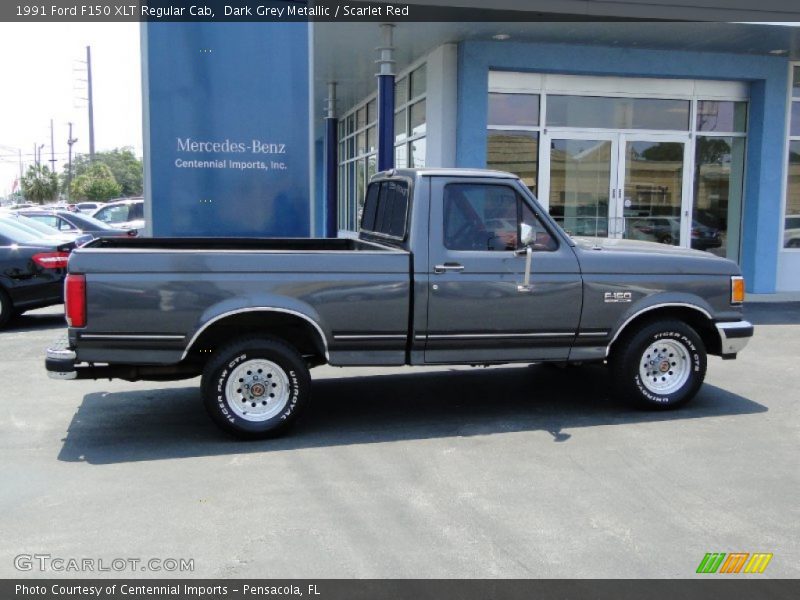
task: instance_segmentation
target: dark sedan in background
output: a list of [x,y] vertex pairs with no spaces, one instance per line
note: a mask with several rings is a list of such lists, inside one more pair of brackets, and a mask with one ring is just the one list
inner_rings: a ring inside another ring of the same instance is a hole
[[30,233],[0,219],[0,327],[4,326],[11,317],[27,310],[61,303],[63,299],[63,283],[70,253],[76,246],[74,242],[59,242]]
[[85,214],[63,210],[31,209],[24,209],[17,212],[22,215],[40,222],[63,232],[76,232],[90,235],[94,238],[105,237],[136,236],[138,233],[136,229],[127,229],[117,228]]

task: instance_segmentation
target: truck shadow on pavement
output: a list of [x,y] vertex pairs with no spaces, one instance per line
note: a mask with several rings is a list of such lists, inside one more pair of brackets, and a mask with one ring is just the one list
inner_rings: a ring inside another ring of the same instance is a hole
[[768,410],[765,406],[707,383],[690,405],[677,411],[656,412],[638,411],[609,398],[606,369],[598,366],[561,369],[544,366],[445,371],[321,379],[315,380],[312,403],[295,428],[284,437],[271,440],[239,442],[217,429],[205,414],[197,387],[87,394],[73,418],[58,459],[63,461],[99,464],[291,450],[295,449],[437,438],[540,431],[548,432],[556,443],[565,443],[582,428],[760,413]]

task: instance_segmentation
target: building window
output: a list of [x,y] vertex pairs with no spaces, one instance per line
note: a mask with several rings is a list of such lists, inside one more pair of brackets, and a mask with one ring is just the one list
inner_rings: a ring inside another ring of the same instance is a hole
[[[338,223],[339,229],[356,231],[361,221],[365,194],[369,180],[377,173],[377,146],[378,142],[377,119],[377,99],[374,94],[369,98],[359,103],[339,120],[339,160]],[[395,166],[400,169],[408,166],[424,167],[426,158],[426,66],[424,64],[397,78],[395,85]]]
[[800,65],[793,67],[791,108],[790,115],[790,133],[788,155],[785,216],[784,223],[784,239],[783,244],[784,248],[800,248]]
[[[557,222],[573,235],[646,239],[688,246],[738,260],[741,235],[743,180],[748,114],[747,90],[731,82],[702,86],[675,85],[673,97],[664,97],[669,86],[662,82],[610,80],[601,83],[577,76],[531,77],[495,72],[488,77],[486,167],[514,173],[537,195]],[[800,152],[800,81],[795,89],[797,141]],[[689,195],[689,213],[682,212],[684,195]],[[607,90],[607,96],[589,92],[594,88]],[[800,195],[800,171],[798,177],[795,195]]]

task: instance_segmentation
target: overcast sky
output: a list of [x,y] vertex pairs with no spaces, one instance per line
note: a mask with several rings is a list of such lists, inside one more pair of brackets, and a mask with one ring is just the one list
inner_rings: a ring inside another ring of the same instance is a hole
[[85,93],[85,47],[91,45],[94,97],[95,150],[104,150],[125,146],[133,146],[138,157],[142,152],[141,88],[139,23],[79,23],[75,24],[41,23],[34,24],[0,23],[0,73],[2,84],[0,95],[0,195],[8,194],[19,171],[17,148],[22,150],[25,166],[33,162],[34,144],[45,144],[41,158],[50,166],[50,118],[54,120],[56,169],[60,172],[67,160],[68,121],[73,123],[73,136],[79,139],[73,147],[73,154],[88,153],[88,123]]

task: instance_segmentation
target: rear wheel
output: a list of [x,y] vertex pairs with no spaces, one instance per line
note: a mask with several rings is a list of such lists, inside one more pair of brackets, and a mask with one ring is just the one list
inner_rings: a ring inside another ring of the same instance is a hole
[[281,341],[269,338],[254,337],[241,339],[218,350],[209,361],[204,369],[201,387],[205,407],[214,422],[223,429],[241,438],[265,438],[281,434],[293,424],[310,398],[311,382],[307,366],[295,349]]
[[6,292],[0,287],[0,328],[6,325],[14,314],[13,306],[10,298]]
[[703,383],[707,366],[706,350],[701,338],[690,326],[678,320],[653,321],[619,340],[610,361],[613,387],[617,396],[633,402],[641,407],[653,409],[670,409],[684,404],[693,398]]

